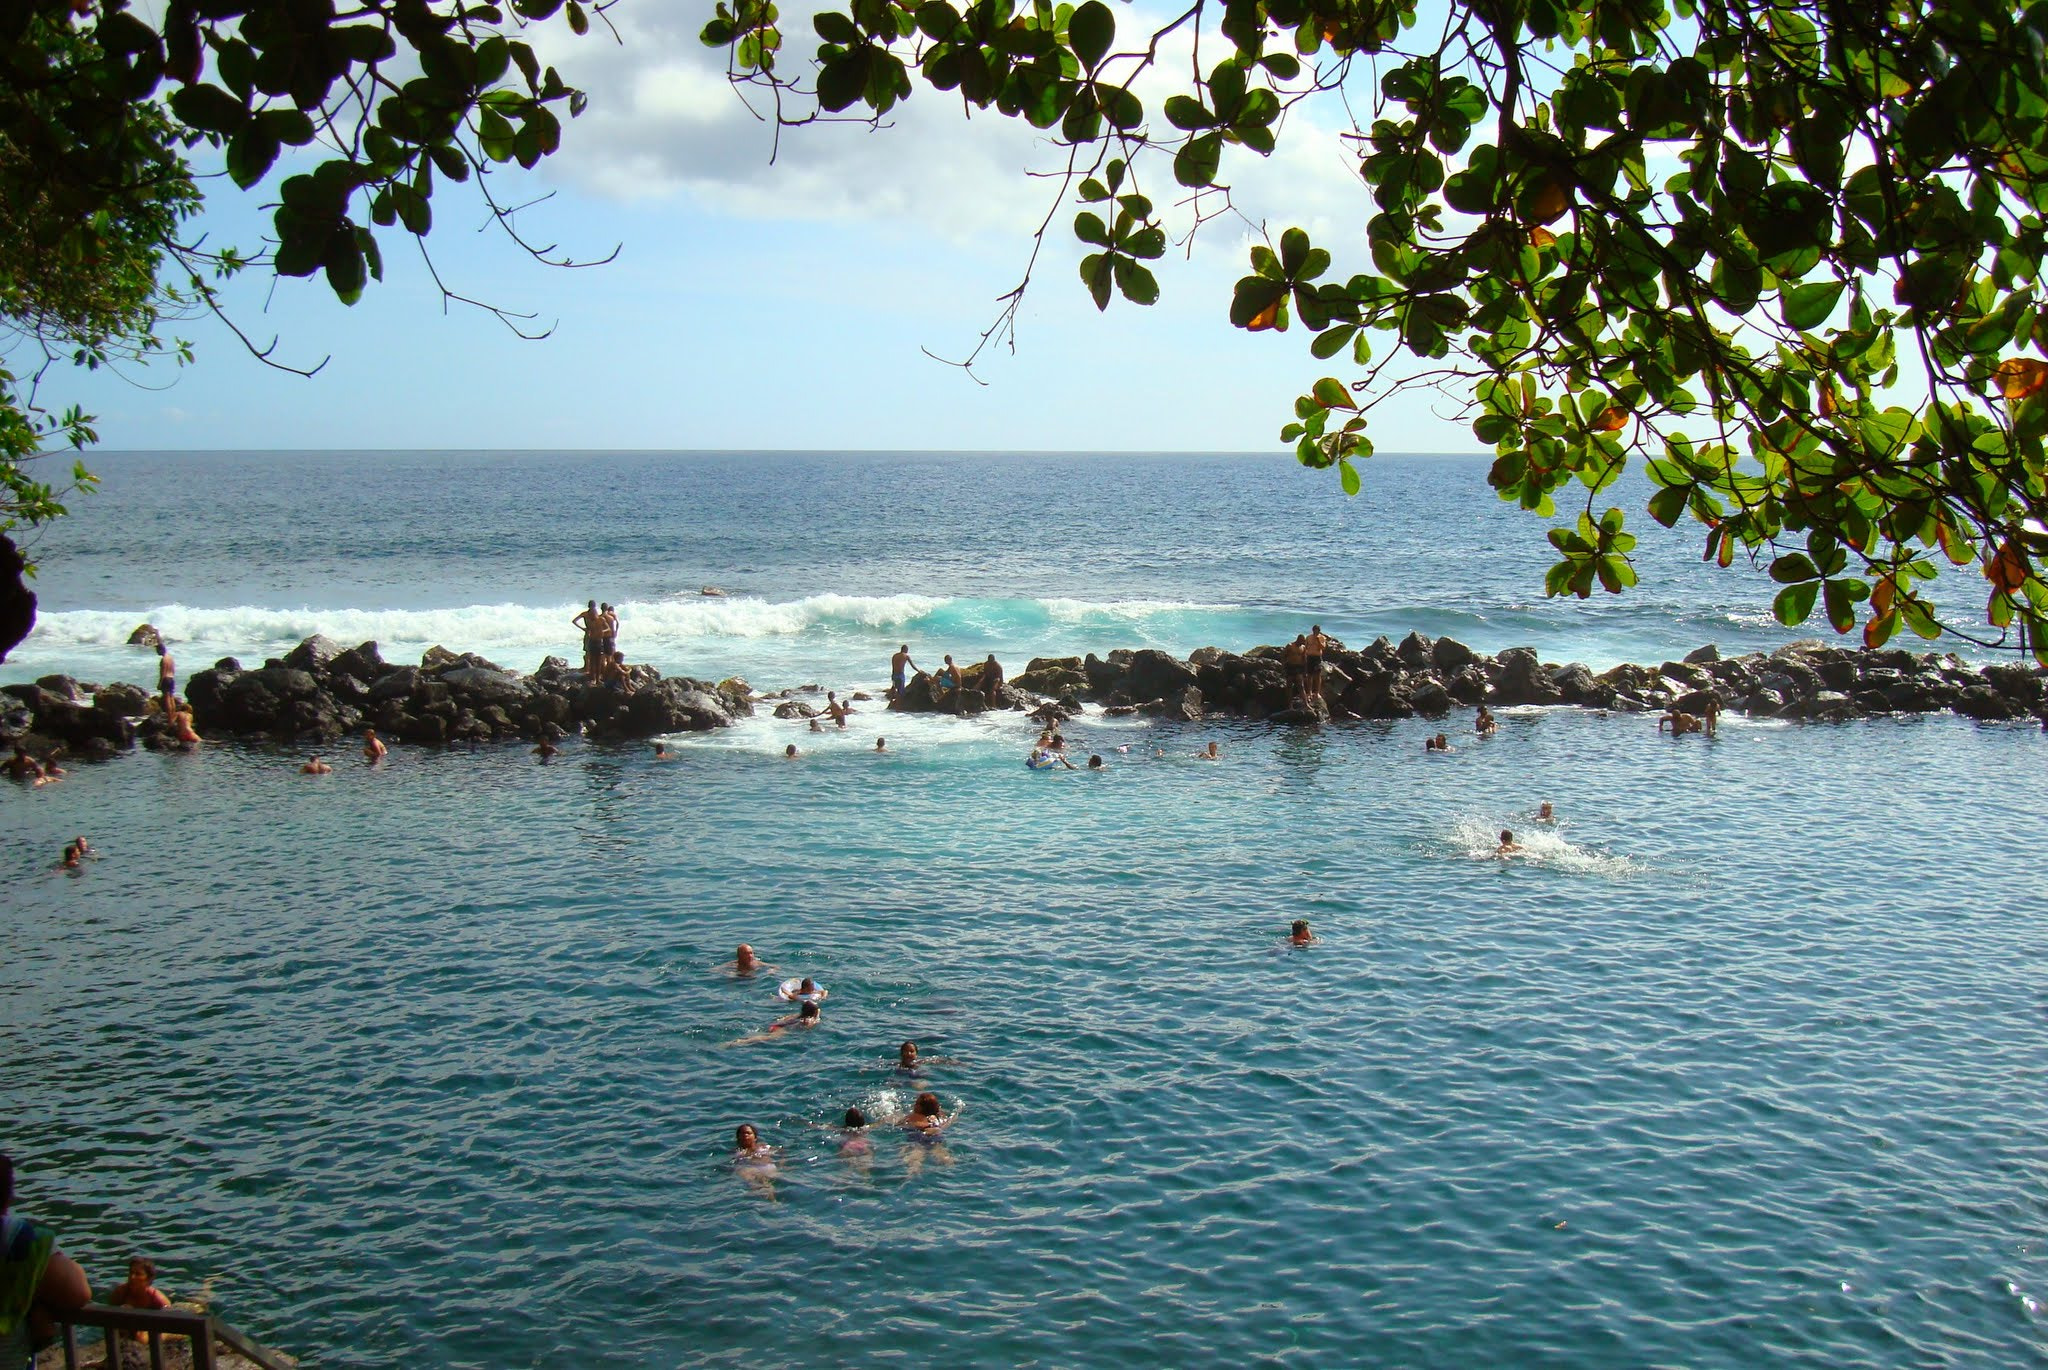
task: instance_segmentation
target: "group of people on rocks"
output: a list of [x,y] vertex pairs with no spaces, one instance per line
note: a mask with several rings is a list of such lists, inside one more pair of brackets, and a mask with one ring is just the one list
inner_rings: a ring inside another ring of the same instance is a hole
[[588,681],[612,686],[624,692],[631,693],[632,683],[623,653],[618,649],[619,617],[611,604],[590,600],[585,610],[575,615],[570,622],[583,634],[583,673]]
[[1324,655],[1333,640],[1323,633],[1319,625],[1312,625],[1308,633],[1298,635],[1281,650],[1281,661],[1288,691],[1290,705],[1312,710],[1316,701],[1324,698]]
[[[931,690],[934,704],[950,700],[953,713],[964,714],[967,694],[964,673],[951,654],[946,654],[941,669],[931,673]],[[987,708],[999,708],[1002,689],[1007,677],[992,651],[985,658],[975,688]],[[893,702],[904,698],[911,673],[921,671],[912,660],[907,642],[903,643],[891,657],[891,684],[887,697]]]
[[[960,1116],[961,1104],[948,1113],[934,1091],[919,1092],[907,1113],[887,1118],[870,1118],[859,1106],[849,1106],[838,1127],[840,1156],[850,1161],[863,1162],[874,1153],[872,1129],[885,1126],[902,1128],[908,1141],[927,1144],[905,1152],[907,1168],[920,1169],[927,1157],[948,1164],[951,1158],[938,1145],[942,1133]],[[822,1024],[822,1004],[831,992],[810,976],[784,981],[776,990],[777,998],[798,1004],[796,1011],[728,1044],[740,1046],[770,1041],[787,1032],[814,1028]],[[774,1180],[781,1168],[779,1149],[764,1142],[754,1124],[744,1122],[736,1127],[733,1157],[735,1173],[772,1196]],[[915,1041],[904,1041],[898,1048],[894,1072],[899,1079],[917,1079],[926,1068],[960,1064],[951,1058],[921,1056]],[[776,968],[758,959],[751,945],[742,943],[726,969],[735,979],[746,980]]]

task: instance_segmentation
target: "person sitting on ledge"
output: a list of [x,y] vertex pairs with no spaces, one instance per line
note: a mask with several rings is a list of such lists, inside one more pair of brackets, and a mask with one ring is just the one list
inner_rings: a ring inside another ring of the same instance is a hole
[[92,1297],[89,1281],[77,1263],[56,1249],[54,1234],[12,1212],[14,1166],[10,1157],[0,1153],[0,1363],[16,1367],[27,1362],[34,1347],[56,1335],[53,1313],[83,1307]]
[[312,755],[299,769],[299,773],[303,775],[324,775],[332,772],[332,766],[324,762],[319,755]]
[[196,732],[192,713],[189,708],[174,709],[170,716],[170,721],[174,744],[182,750],[194,750],[203,740]]

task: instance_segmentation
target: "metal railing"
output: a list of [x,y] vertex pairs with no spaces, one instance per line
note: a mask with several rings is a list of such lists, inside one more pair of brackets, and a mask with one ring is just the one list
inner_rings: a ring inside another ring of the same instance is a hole
[[147,1349],[151,1370],[163,1370],[165,1337],[183,1337],[191,1343],[191,1370],[216,1370],[215,1347],[216,1342],[265,1370],[292,1370],[293,1362],[209,1315],[181,1310],[141,1310],[91,1304],[54,1314],[62,1327],[65,1370],[79,1370],[78,1327],[102,1328],[105,1338],[105,1370],[119,1370],[123,1363],[119,1346],[123,1334],[139,1335]]

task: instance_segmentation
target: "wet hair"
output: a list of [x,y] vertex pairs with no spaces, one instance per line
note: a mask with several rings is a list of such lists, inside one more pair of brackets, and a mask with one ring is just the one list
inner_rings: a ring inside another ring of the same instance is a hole
[[862,1128],[868,1126],[868,1120],[862,1111],[857,1107],[849,1107],[845,1114],[842,1125],[847,1128]]
[[136,1267],[141,1267],[146,1278],[153,1281],[157,1273],[155,1263],[150,1259],[140,1256],[130,1256],[128,1263],[131,1271]]
[[908,651],[908,646],[906,642],[900,645],[899,650],[906,652]]
[[935,1093],[927,1092],[919,1094],[912,1109],[914,1114],[936,1117],[942,1115],[942,1108],[939,1100]]
[[818,1004],[814,1001],[805,1001],[800,1007],[798,1014],[799,1020],[814,1020],[820,1017],[820,1010]]
[[1505,845],[1513,842],[1514,836],[1511,830],[1503,829],[1500,834],[1500,842]]
[[785,757],[795,757],[798,753],[796,745],[792,743],[785,748]]
[[1091,754],[1088,762],[1089,768],[1100,769],[1104,765],[1102,757],[1098,754]]
[[906,1051],[913,1055],[917,1053],[917,1044],[913,1041],[905,1040],[899,1048],[899,1060]]
[[879,737],[876,740],[876,750],[885,750],[885,738]]
[[747,1137],[751,1134],[757,1144],[759,1139],[757,1130],[750,1124],[741,1124],[736,1128],[735,1137],[735,1146],[744,1148],[747,1144]]
[[813,977],[806,976],[802,978],[799,988],[801,992],[811,992],[819,989]]
[[1309,930],[1309,924],[1307,920],[1303,919],[1298,919],[1293,921],[1291,930],[1294,935],[1306,934]]

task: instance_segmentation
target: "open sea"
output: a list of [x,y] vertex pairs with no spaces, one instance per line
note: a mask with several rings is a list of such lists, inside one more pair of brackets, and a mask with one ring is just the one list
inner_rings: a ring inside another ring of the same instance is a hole
[[[232,1323],[316,1366],[2048,1366],[2048,742],[2037,724],[1980,724],[1947,715],[1796,726],[1728,715],[1715,739],[1660,736],[1651,716],[1512,708],[1480,742],[1464,716],[1323,727],[1173,725],[1092,714],[1067,727],[1071,750],[1103,753],[1105,773],[1031,773],[1023,717],[906,718],[863,705],[843,735],[762,716],[677,740],[678,759],[574,742],[539,766],[523,745],[423,752],[314,779],[282,751],[212,744],[193,757],[137,752],[49,787],[0,786],[0,1145],[22,1169],[20,1204],[105,1288],[144,1253],[174,1296],[209,1292]],[[1547,660],[1652,664],[1716,642],[1726,654],[1789,641],[1770,616],[1768,579],[1698,565],[1696,543],[1659,537],[1628,489],[1602,496],[1644,523],[1643,584],[1627,596],[1547,601],[1539,519],[1499,504],[1478,458],[1375,458],[1352,501],[1287,457],[896,454],[183,453],[97,455],[103,488],[31,549],[42,562],[37,631],[0,674],[154,682],[154,654],[124,644],[148,620],[172,640],[182,676],[233,654],[245,664],[320,632],[397,661],[437,643],[527,671],[580,639],[568,620],[588,597],[618,605],[633,661],[767,689],[813,684],[878,693],[906,640],[919,663],[1216,645],[1243,651],[1319,624],[1352,646],[1380,634],[1450,634],[1485,652],[1528,643]],[[842,1149],[849,1106],[884,1119],[922,1090],[960,1114],[936,1146],[880,1126]],[[772,995],[783,975],[828,986],[821,1026],[736,1045],[789,1010]],[[734,1165],[734,1129],[751,1122],[777,1151],[772,1168]],[[60,846],[84,833],[101,855],[80,876],[52,871]],[[722,973],[742,940],[778,969],[750,980]],[[898,1043],[943,1059],[908,1078],[892,1068]],[[1453,754],[1422,753],[1422,738],[1455,724]],[[1529,853],[1493,857],[1494,834],[1514,828]]]

